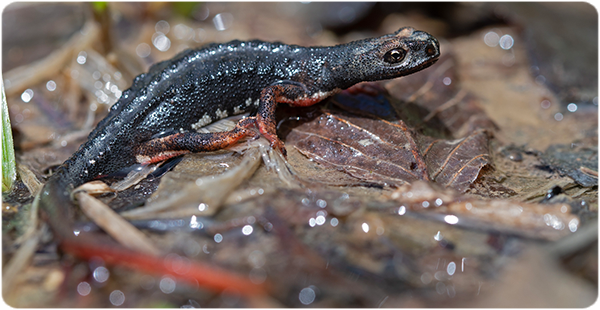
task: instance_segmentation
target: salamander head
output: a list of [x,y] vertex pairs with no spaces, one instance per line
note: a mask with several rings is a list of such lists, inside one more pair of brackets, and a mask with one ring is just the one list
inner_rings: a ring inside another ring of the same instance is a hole
[[346,59],[346,73],[358,78],[353,82],[383,80],[403,76],[419,71],[430,66],[436,62],[440,55],[440,49],[438,39],[425,32],[412,29],[414,28],[406,27],[400,29],[395,33],[375,38],[352,42],[346,45],[351,59]]

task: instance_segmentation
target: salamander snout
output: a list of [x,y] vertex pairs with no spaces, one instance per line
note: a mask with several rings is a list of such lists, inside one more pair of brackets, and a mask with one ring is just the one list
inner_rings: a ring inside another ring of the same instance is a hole
[[414,42],[419,42],[418,46],[419,45],[424,46],[422,50],[426,56],[434,58],[439,56],[440,52],[439,43],[437,39],[431,35],[425,32],[421,31],[414,31],[411,36],[414,40]]

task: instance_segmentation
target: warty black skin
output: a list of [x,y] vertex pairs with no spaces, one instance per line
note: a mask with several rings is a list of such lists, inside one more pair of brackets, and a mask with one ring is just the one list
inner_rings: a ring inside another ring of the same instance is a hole
[[[229,116],[252,111],[257,112],[257,125],[266,124],[260,133],[272,130],[271,142],[278,139],[269,124],[274,115],[276,98],[291,105],[310,105],[359,82],[380,80],[398,77],[418,71],[434,63],[440,54],[438,41],[429,34],[409,28],[402,28],[396,33],[330,47],[307,47],[257,41],[243,42],[237,41],[221,44],[214,44],[198,49],[184,51],[172,59],[153,65],[148,72],[135,78],[132,85],[113,106],[108,114],[89,135],[88,140],[60,167],[43,188],[40,198],[41,206],[59,239],[73,237],[70,225],[70,193],[72,189],[99,176],[110,174],[139,162],[139,146],[155,138],[181,132],[190,133],[198,126]],[[396,63],[385,62],[387,52],[398,48],[405,52],[404,58]],[[210,150],[191,146],[189,140],[183,140],[190,151]]]

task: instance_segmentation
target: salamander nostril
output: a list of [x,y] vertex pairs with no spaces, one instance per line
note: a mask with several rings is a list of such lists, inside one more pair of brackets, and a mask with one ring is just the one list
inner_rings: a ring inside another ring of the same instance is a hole
[[432,56],[436,54],[436,50],[433,44],[431,44],[431,43],[427,45],[425,51],[428,56]]

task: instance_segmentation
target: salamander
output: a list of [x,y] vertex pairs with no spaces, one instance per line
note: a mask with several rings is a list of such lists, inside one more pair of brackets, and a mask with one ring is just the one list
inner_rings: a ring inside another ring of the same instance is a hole
[[[233,145],[241,139],[256,136],[258,132],[271,142],[271,146],[285,155],[285,146],[276,133],[275,110],[278,103],[285,103],[295,107],[312,105],[360,82],[389,79],[407,75],[431,66],[440,56],[439,42],[428,33],[405,27],[392,34],[326,47],[306,47],[258,41],[234,41],[183,51],[172,59],[155,64],[147,72],[136,77],[131,86],[110,109],[109,113],[89,135],[88,140],[67,160],[55,172],[44,185],[39,198],[40,207],[62,249],[81,258],[102,257],[106,262],[132,264],[133,258],[147,256],[127,249],[117,244],[103,245],[90,236],[74,236],[72,212],[75,206],[70,196],[74,188],[86,182],[136,164],[149,164],[191,152],[213,151]],[[195,129],[230,115],[252,112],[248,117],[242,119],[231,131],[211,133],[198,133]]]

